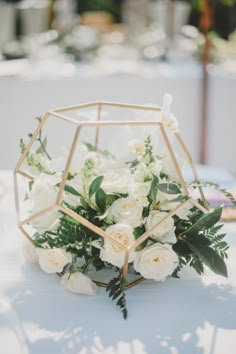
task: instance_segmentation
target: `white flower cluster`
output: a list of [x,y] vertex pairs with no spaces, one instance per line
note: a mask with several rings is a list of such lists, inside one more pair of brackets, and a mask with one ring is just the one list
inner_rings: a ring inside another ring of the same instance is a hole
[[[150,238],[137,247],[133,247],[129,254],[129,264],[133,266],[134,270],[145,278],[162,281],[172,274],[178,265],[178,258],[172,247],[176,241],[174,217],[169,217],[168,213],[178,205],[177,198],[181,193],[181,188],[175,176],[171,179],[168,174],[173,175],[173,167],[169,158],[165,157],[160,158],[154,153],[150,137],[148,137],[143,141],[136,139],[129,141],[128,148],[133,157],[133,161],[126,163],[121,163],[114,158],[102,153],[80,148],[80,154],[83,150],[84,157],[80,157],[77,169],[74,158],[68,185],[63,194],[63,202],[77,210],[83,210],[83,215],[91,222],[90,215],[95,214],[101,228],[106,232],[107,238],[103,239],[98,236],[96,240],[92,239],[86,251],[91,255],[91,261],[96,249],[96,254],[105,266],[109,264],[116,267],[122,268],[125,257],[125,251],[130,249],[141,235],[148,231],[152,230]],[[88,268],[83,266],[83,257],[75,257],[68,250],[69,245],[65,244],[59,247],[51,246],[46,240],[40,247],[36,240],[43,235],[53,234],[55,239],[61,223],[61,215],[58,211],[53,209],[32,219],[30,223],[36,231],[35,241],[36,247],[28,243],[24,250],[27,260],[33,263],[38,263],[45,272],[52,273],[63,273],[61,283],[72,292],[92,295],[96,293],[97,288],[90,278],[81,271]],[[30,217],[54,204],[57,197],[62,174],[55,169],[54,173],[40,173],[34,178],[32,187],[28,194],[28,198],[31,203]],[[171,182],[178,186],[177,193],[170,193],[158,189],[158,184],[163,184]],[[190,212],[190,204],[176,214],[179,218],[186,219]],[[100,184],[96,186],[96,179],[101,176]],[[74,258],[79,261],[80,266],[75,265]],[[73,264],[73,272],[67,271]],[[90,187],[94,184],[94,192]],[[79,250],[79,242],[75,245]]]

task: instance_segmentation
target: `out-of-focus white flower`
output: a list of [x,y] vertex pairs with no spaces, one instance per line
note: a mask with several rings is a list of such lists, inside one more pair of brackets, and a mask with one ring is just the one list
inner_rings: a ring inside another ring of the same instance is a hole
[[37,248],[37,252],[39,257],[39,264],[42,269],[46,272],[49,273],[58,273],[62,272],[64,268],[67,264],[72,262],[72,256],[68,251],[67,253],[64,249],[58,248],[53,248],[49,249]]
[[24,256],[27,262],[31,264],[38,264],[39,260],[39,257],[36,248],[33,244],[33,243],[28,240],[24,240],[22,247],[23,253]]
[[128,197],[126,198],[120,198],[115,201],[110,208],[109,213],[109,217],[114,219],[113,220],[117,223],[125,223],[133,227],[136,227],[140,225],[142,221],[142,214],[143,208],[142,206],[138,201],[133,198]]
[[[36,176],[31,190],[29,193],[29,200],[32,205],[31,211],[29,212],[29,216],[32,216],[37,213],[51,206],[55,203],[57,197],[58,191],[56,184],[60,181],[60,177],[56,175],[41,174]],[[30,222],[31,225],[36,228],[39,232],[48,229],[52,229],[53,226],[55,226],[60,214],[59,214],[57,210],[52,210],[38,217]]]
[[[156,240],[163,243],[174,243],[177,241],[174,230],[175,230],[174,221],[173,217],[169,217],[162,222],[153,232],[152,237]],[[147,218],[146,225],[146,230],[150,230],[151,229],[157,224],[165,217],[169,214],[168,213],[152,210],[149,214]]]
[[134,155],[139,155],[143,154],[145,147],[144,142],[140,139],[133,139],[128,142],[128,147],[131,153],[136,154]]
[[85,157],[83,163],[84,161],[84,167],[88,169],[93,169],[97,167],[100,163],[100,158],[98,154],[98,153],[92,151],[88,153]]
[[158,159],[155,160],[155,161],[149,164],[148,168],[149,172],[157,176],[159,176],[160,173],[162,169],[162,160]]
[[149,279],[153,279],[157,281],[164,281],[167,277],[171,275],[176,268],[178,264],[178,258],[175,252],[173,251],[171,246],[167,244],[164,245],[159,243],[156,243],[151,246],[146,247],[142,251],[138,252],[136,257],[134,261],[134,269],[141,274],[144,278]]
[[145,182],[141,183],[133,183],[131,186],[131,192],[133,197],[138,199],[138,197],[143,196],[147,196],[149,194],[151,183],[149,182]]
[[[162,172],[166,174],[172,181],[176,181],[179,182],[179,177],[173,162],[170,156],[164,156],[162,160]],[[179,159],[178,160],[179,165],[181,168],[181,165]]]
[[84,274],[80,272],[75,272],[71,274],[66,273],[62,276],[61,280],[61,284],[67,288],[70,291],[74,293],[86,295],[96,295],[97,291],[97,286],[89,277]]
[[[88,150],[86,146],[83,144],[79,144],[76,149],[72,159],[69,171],[71,175],[74,175],[80,171],[83,166],[85,156],[88,154]],[[68,148],[63,147],[62,149],[62,153],[60,157],[52,159],[50,162],[50,172],[60,172],[65,170],[67,160],[70,152]]]
[[135,198],[136,200],[144,206],[147,206],[149,203],[147,197],[148,193],[149,194],[151,183],[149,182],[145,182],[141,183],[134,183],[132,184],[130,189],[131,191],[131,197]]
[[129,192],[130,186],[132,179],[131,174],[128,168],[124,167],[125,168],[120,168],[112,169],[107,171],[103,174],[104,178],[102,183],[102,187],[106,193],[120,193],[125,194]]
[[144,182],[148,170],[146,165],[144,165],[146,164],[142,162],[138,164],[135,170],[134,175],[134,180],[137,182]]
[[[120,246],[111,240],[105,239],[104,241],[104,245],[100,252],[100,257],[103,261],[108,262],[112,264],[121,268],[124,264],[125,250]],[[118,223],[109,227],[104,231],[108,234],[115,240],[120,242],[123,246],[127,247],[131,245],[135,240],[133,233],[133,229],[127,224]],[[130,252],[129,262],[133,261],[136,255],[136,252]]]
[[178,120],[177,119],[173,113],[170,113],[163,122],[165,127],[173,132],[178,132],[179,130]]

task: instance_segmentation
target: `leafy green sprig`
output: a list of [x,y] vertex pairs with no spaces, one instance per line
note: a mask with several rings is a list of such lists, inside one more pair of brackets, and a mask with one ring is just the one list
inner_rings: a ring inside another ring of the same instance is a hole
[[107,293],[108,291],[109,296],[113,301],[116,300],[116,305],[121,309],[123,316],[124,319],[126,319],[128,314],[128,311],[126,305],[126,301],[125,292],[127,284],[127,283],[126,279],[122,276],[122,270],[118,269],[119,275],[111,280],[108,284],[106,288]]

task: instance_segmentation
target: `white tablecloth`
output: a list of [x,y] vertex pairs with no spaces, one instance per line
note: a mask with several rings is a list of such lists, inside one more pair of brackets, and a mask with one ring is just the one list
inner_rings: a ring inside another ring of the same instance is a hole
[[225,230],[228,234],[227,239],[231,246],[227,263],[229,276],[227,280],[215,275],[208,270],[201,278],[188,268],[183,271],[181,279],[170,278],[164,283],[157,283],[150,281],[146,281],[127,292],[129,316],[125,322],[120,313],[106,295],[104,289],[99,289],[98,295],[94,297],[80,296],[72,294],[62,287],[57,276],[46,274],[38,268],[27,264],[22,256],[21,247],[23,237],[16,227],[11,173],[7,171],[0,171],[0,236],[1,240],[0,255],[0,337],[1,353],[8,354],[28,353],[33,354],[159,354],[235,354],[236,340],[236,223],[225,225]]

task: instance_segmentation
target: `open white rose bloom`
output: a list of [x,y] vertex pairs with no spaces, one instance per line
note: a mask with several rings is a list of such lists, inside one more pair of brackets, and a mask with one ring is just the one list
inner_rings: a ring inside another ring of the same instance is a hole
[[[109,294],[121,309],[125,318],[127,314],[125,290],[145,279],[151,279],[157,282],[166,280],[171,276],[176,276],[184,265],[191,265],[201,275],[205,265],[218,274],[227,276],[227,270],[224,261],[228,247],[220,231],[221,226],[217,225],[221,215],[221,208],[210,211],[194,166],[186,147],[179,134],[177,118],[170,112],[171,96],[165,95],[162,107],[153,106],[149,107],[143,106],[99,102],[49,111],[42,119],[38,118],[39,124],[27,146],[21,139],[22,155],[15,169],[16,206],[19,228],[32,244],[27,246],[24,252],[29,262],[39,265],[45,272],[59,275],[63,286],[73,293],[93,295],[97,292],[97,285],[106,287]],[[98,280],[103,269],[110,269],[111,278],[107,282]],[[187,166],[192,172],[193,180],[185,182],[183,169]],[[90,112],[97,108],[97,117]],[[233,201],[229,193],[228,197]]]

